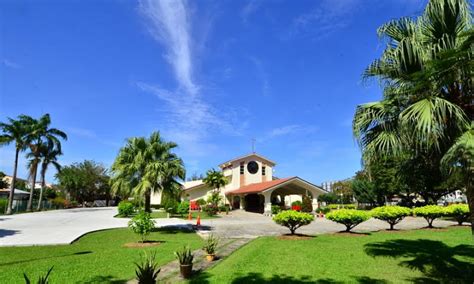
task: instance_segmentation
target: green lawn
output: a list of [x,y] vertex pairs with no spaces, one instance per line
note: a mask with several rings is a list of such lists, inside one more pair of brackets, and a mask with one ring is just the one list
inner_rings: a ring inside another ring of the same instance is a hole
[[[199,214],[201,215],[201,219],[207,219],[220,218],[220,216],[219,215],[209,216],[207,213],[203,212],[192,212],[192,217],[195,222]],[[156,211],[151,213],[152,218],[167,218],[167,213],[162,211]],[[188,215],[183,216],[179,215],[172,215],[172,217],[187,219],[188,217]]]
[[369,235],[321,235],[308,240],[283,240],[272,237],[259,238],[240,249],[219,264],[189,282],[194,283],[402,283],[406,282],[427,283],[447,282],[452,283],[474,283],[474,244],[469,228],[453,228],[446,230],[421,230],[373,233]]
[[174,251],[186,244],[197,250],[201,246],[203,241],[194,233],[190,233],[171,231],[161,231],[154,232],[149,236],[149,240],[162,241],[163,243],[156,247],[143,249],[139,248],[122,248],[123,244],[138,241],[138,237],[127,229],[113,229],[87,234],[71,245],[45,246],[16,247],[0,248],[0,283],[24,283],[22,274],[25,272],[34,279],[34,284],[39,275],[45,273],[50,267],[55,266],[50,279],[52,283],[121,283],[134,277],[134,263],[140,259],[140,254],[144,251],[156,250],[156,257],[161,265],[174,259]]

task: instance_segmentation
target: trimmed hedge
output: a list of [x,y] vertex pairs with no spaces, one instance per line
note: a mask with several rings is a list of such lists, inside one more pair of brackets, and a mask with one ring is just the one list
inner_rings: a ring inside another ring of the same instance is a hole
[[444,207],[436,205],[429,205],[421,207],[420,207],[413,209],[413,212],[415,216],[419,216],[424,218],[428,223],[428,228],[433,228],[433,221],[438,218],[446,215],[446,210]]
[[461,225],[465,222],[469,222],[469,212],[470,214],[469,206],[466,204],[452,204],[454,205],[450,205],[445,209],[446,215],[447,215],[454,218],[458,223],[460,225]]
[[346,226],[346,232],[348,232],[355,227],[366,220],[370,219],[370,214],[365,211],[352,209],[342,209],[338,210],[334,210],[326,214],[326,218],[332,221],[342,224]]
[[402,221],[405,217],[411,215],[411,209],[405,207],[397,206],[383,206],[381,207],[377,207],[371,210],[370,212],[371,216],[377,219],[387,222],[390,226],[390,230],[393,230],[395,225]]
[[295,210],[286,210],[288,211],[283,211],[274,216],[273,219],[277,224],[287,227],[290,231],[292,235],[295,233],[296,229],[300,228],[302,226],[307,225],[314,221],[314,217],[312,214],[294,211]]
[[330,204],[326,206],[328,207],[326,208],[332,209],[330,210],[339,209],[356,209],[356,205],[354,204]]

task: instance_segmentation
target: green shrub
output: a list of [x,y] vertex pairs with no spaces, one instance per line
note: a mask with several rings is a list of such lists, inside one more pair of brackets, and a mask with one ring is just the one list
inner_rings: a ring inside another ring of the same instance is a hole
[[215,216],[218,212],[218,206],[217,206],[213,204],[208,204],[203,207],[203,211],[207,213],[207,215],[211,216]]
[[209,196],[208,195],[207,203],[209,203],[213,205],[218,206],[219,204],[222,200],[222,196],[218,190],[213,190]]
[[304,212],[308,212],[308,213],[313,211],[313,207],[311,198],[309,196],[305,195],[303,195],[302,200],[302,207],[301,211]]
[[275,215],[279,213],[280,211],[281,213],[281,207],[278,205],[272,205],[271,207],[271,211],[272,215]]
[[145,242],[146,238],[147,235],[154,229],[155,225],[155,221],[151,218],[150,214],[144,211],[140,211],[136,216],[129,221],[128,225],[131,230],[135,233],[140,235],[142,243],[143,242]]
[[374,218],[387,222],[390,226],[390,230],[393,230],[395,225],[402,221],[405,217],[411,215],[411,209],[405,207],[397,206],[381,206],[383,207],[378,207],[371,210],[370,213]]
[[290,204],[293,206],[302,206],[302,202],[298,200],[293,202]]
[[331,211],[330,208],[326,207],[320,207],[316,209],[315,212],[318,213],[326,214],[330,212]]
[[160,270],[160,269],[156,260],[156,253],[154,252],[150,255],[148,256],[145,251],[142,261],[139,263],[135,263],[136,269],[135,268],[136,280],[137,278],[139,284],[154,284],[156,283],[156,279]]
[[302,226],[310,224],[314,220],[314,216],[310,214],[306,213],[299,212],[291,210],[286,210],[288,211],[283,211],[279,213],[273,217],[273,221],[274,221],[278,224],[286,227],[290,230],[291,234],[294,234],[296,230]]
[[330,204],[326,207],[332,210],[337,209],[356,209],[356,205],[354,204]]
[[128,217],[134,214],[135,212],[135,207],[131,202],[127,201],[121,201],[118,205],[118,215],[121,217]]
[[[50,274],[53,269],[53,267],[51,267],[44,276],[40,276],[36,282],[38,284],[45,284],[49,283],[49,281],[48,279]],[[25,280],[25,284],[30,284],[31,282],[31,281],[27,275],[25,274],[27,273],[23,273],[24,278]]]
[[460,225],[465,222],[468,222],[469,218],[469,212],[470,214],[469,208],[467,204],[452,204],[454,205],[450,205],[445,209],[447,215],[454,218],[458,223]]
[[8,199],[2,199],[4,198],[0,199],[0,214],[4,214],[5,213],[8,206]]
[[183,249],[175,252],[175,255],[180,265],[189,265],[193,263],[193,257],[194,257],[190,248],[188,247],[183,247]]
[[346,232],[348,232],[361,223],[369,219],[370,219],[370,215],[366,211],[351,209],[341,209],[339,210],[335,210],[327,213],[326,218],[332,221],[342,224],[346,226]]
[[202,207],[207,204],[206,200],[202,198],[199,199],[195,202],[201,207]]
[[64,198],[60,197],[57,197],[53,199],[52,198],[51,202],[54,207],[54,208],[59,209],[65,208],[66,206],[66,200]]
[[177,211],[177,213],[181,215],[181,216],[186,215],[189,213],[190,203],[189,201],[182,201],[182,202],[178,204]]
[[179,202],[176,200],[172,198],[167,198],[163,203],[163,207],[167,213],[174,214],[176,214],[178,211]]
[[443,216],[447,213],[444,207],[436,205],[428,205],[426,206],[420,207],[413,209],[413,213],[417,216],[423,217],[428,223],[428,228],[433,228],[433,221],[438,218]]

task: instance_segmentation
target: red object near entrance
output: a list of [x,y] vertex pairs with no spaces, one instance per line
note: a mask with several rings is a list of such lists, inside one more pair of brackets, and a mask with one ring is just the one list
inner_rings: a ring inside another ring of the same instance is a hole
[[199,210],[199,206],[200,207],[197,203],[197,201],[191,201],[190,204],[190,210]]
[[299,205],[292,205],[291,209],[295,211],[301,211],[301,206]]

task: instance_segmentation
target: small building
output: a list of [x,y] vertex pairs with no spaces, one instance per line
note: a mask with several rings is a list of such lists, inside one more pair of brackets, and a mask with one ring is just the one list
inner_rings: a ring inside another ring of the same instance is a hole
[[[296,176],[284,178],[277,178],[273,176],[273,169],[276,163],[256,153],[247,155],[230,160],[219,165],[220,169],[229,182],[226,186],[220,189],[224,202],[234,209],[241,209],[252,212],[270,214],[272,204],[284,205],[289,206],[293,200],[300,200],[303,195],[309,196],[312,200],[313,208],[317,208],[318,204],[318,196],[327,192],[326,191],[310,182]],[[210,188],[201,180],[196,180],[185,182],[182,187],[184,200],[195,201],[199,199],[207,199],[208,195],[216,189]],[[154,193],[151,199],[151,204],[160,204],[161,200],[161,193]]]

